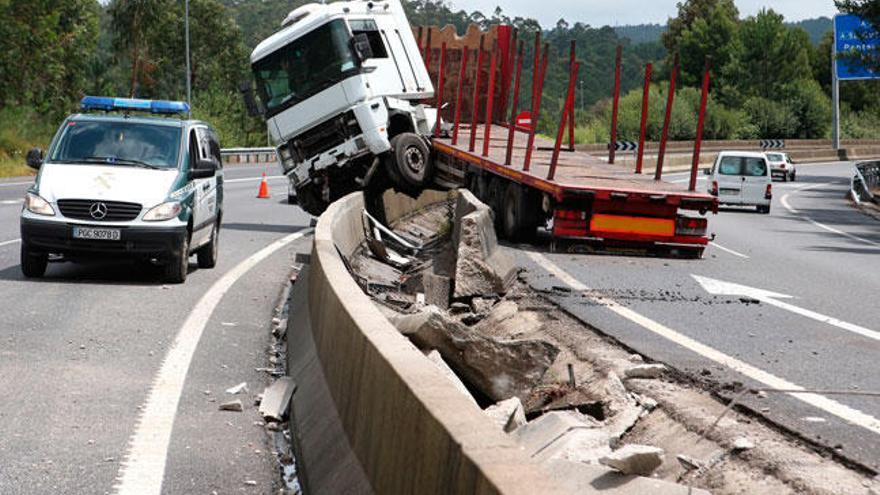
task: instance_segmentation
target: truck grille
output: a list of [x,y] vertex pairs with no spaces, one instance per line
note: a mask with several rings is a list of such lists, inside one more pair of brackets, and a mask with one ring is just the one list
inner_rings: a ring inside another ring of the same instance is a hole
[[[140,204],[115,201],[108,201],[85,199],[64,199],[57,202],[62,215],[69,218],[96,221],[126,221],[135,220],[143,208]],[[95,215],[92,214],[93,207],[99,212]],[[100,214],[101,210],[106,212],[102,217]],[[103,209],[94,205],[103,205]]]
[[300,163],[319,154],[331,149],[356,136],[361,132],[353,111],[349,111],[344,114],[324,122],[312,128],[297,136],[290,141],[290,149]]

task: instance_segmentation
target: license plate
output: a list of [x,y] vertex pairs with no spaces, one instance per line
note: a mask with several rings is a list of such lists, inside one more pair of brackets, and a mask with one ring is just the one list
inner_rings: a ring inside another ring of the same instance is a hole
[[121,237],[121,230],[119,229],[100,228],[78,227],[73,227],[73,237],[78,239],[119,241]]
[[738,195],[741,191],[737,189],[720,189],[720,191],[719,191],[721,195]]

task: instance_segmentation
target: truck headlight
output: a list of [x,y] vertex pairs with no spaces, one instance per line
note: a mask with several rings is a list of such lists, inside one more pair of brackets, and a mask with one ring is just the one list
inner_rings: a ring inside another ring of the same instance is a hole
[[43,198],[35,194],[27,193],[25,199],[25,207],[29,212],[41,215],[50,216],[54,216],[55,212],[51,205]]
[[179,202],[164,202],[152,208],[144,215],[143,220],[146,221],[162,221],[171,219],[177,217],[183,208]]

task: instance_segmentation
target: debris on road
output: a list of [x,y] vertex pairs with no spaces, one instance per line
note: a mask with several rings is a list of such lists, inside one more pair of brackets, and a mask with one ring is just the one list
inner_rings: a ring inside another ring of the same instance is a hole
[[247,382],[243,382],[239,384],[229,388],[225,390],[226,394],[232,395],[236,395],[244,393],[248,393]]
[[480,296],[491,293],[501,294],[505,293],[516,276],[517,270],[511,257],[498,248],[491,209],[466,190],[460,190],[456,203],[453,222],[454,228],[452,236],[453,249],[456,253],[456,259],[453,298]]
[[290,402],[290,400],[296,388],[296,383],[289,377],[285,376],[278,379],[274,382],[264,391],[259,410],[264,419],[279,422],[283,420],[286,415]]
[[666,368],[663,364],[642,364],[628,368],[625,372],[625,378],[639,378],[650,379],[657,378],[665,372]]
[[219,410],[224,411],[243,412],[243,406],[240,400],[237,399],[232,401],[226,402],[219,405]]
[[629,444],[600,459],[600,463],[616,469],[625,474],[633,474],[637,475],[648,476],[663,463],[664,457],[664,450],[656,447],[643,445]]
[[740,437],[735,440],[733,444],[733,449],[739,451],[750,450],[755,448],[755,444],[749,439],[744,437]]
[[484,413],[491,418],[496,425],[506,433],[510,433],[527,423],[525,412],[522,404],[518,397],[515,397],[499,402],[485,409]]

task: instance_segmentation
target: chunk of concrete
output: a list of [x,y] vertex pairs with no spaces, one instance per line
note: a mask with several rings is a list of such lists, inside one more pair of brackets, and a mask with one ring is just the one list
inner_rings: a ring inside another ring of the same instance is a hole
[[259,410],[265,420],[282,421],[288,410],[292,396],[297,386],[291,377],[281,377],[264,390]]
[[453,246],[457,253],[453,297],[457,298],[482,295],[490,293],[504,294],[516,276],[517,269],[511,256],[501,251],[498,246],[490,208],[475,197],[470,191],[460,190],[455,209],[453,240]]
[[433,305],[443,309],[448,309],[450,301],[451,278],[431,273],[424,273],[422,276],[422,282],[424,289],[425,299],[426,305]]
[[433,350],[427,354],[427,358],[434,363],[462,394],[466,396],[474,405],[478,405],[472,394],[461,380],[443,359],[439,352],[435,350]]
[[248,393],[247,382],[243,382],[235,386],[226,389],[225,393],[232,395],[237,395],[243,393]]
[[745,437],[740,437],[735,440],[733,446],[734,450],[742,451],[754,449],[755,445],[752,441]]
[[418,347],[423,350],[436,349],[455,372],[464,381],[492,400],[499,401],[515,396],[524,400],[539,382],[560,351],[551,343],[540,340],[513,340],[505,341],[479,335],[448,316],[435,307],[428,306],[418,313],[391,318],[392,323]]
[[219,405],[219,410],[224,411],[243,412],[243,406],[240,400],[235,400],[224,403]]
[[519,398],[514,397],[509,399],[499,402],[485,409],[484,413],[491,418],[494,423],[502,430],[507,433],[511,433],[528,422],[527,421],[522,403]]
[[614,468],[624,474],[631,474],[635,475],[648,476],[658,467],[663,463],[663,459],[664,451],[659,448],[650,446],[634,444],[629,444],[601,458],[599,462],[604,465]]
[[663,364],[642,364],[633,366],[625,370],[625,378],[639,378],[650,379],[657,378],[662,375],[666,368]]
[[557,459],[596,464],[601,457],[611,453],[610,443],[612,439],[599,422],[592,418],[574,411],[554,411],[545,414],[515,430],[514,435],[529,457],[541,462]]

